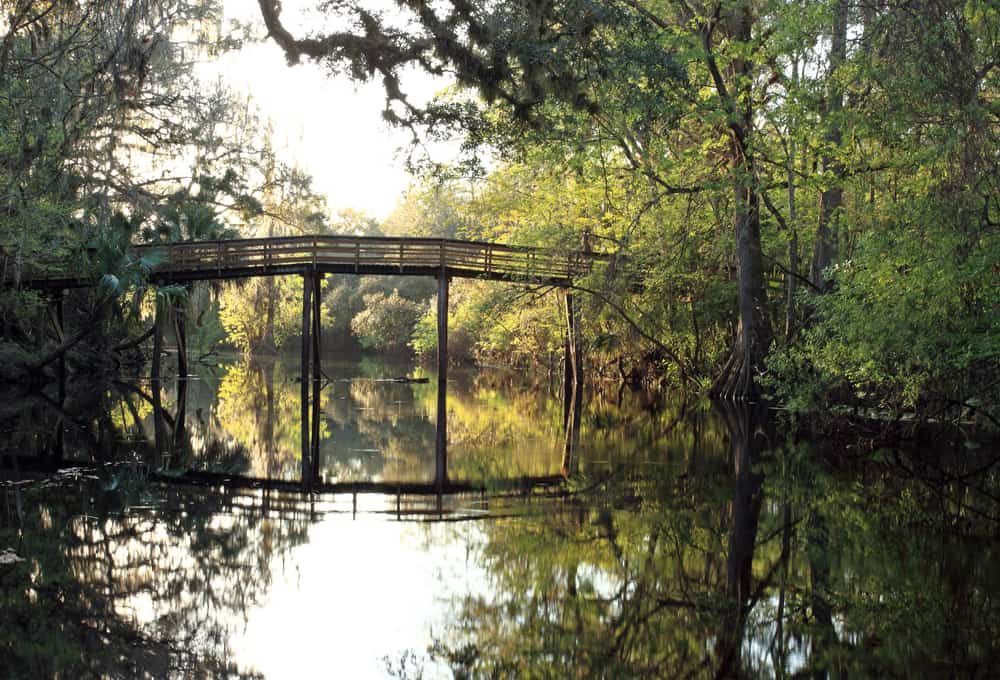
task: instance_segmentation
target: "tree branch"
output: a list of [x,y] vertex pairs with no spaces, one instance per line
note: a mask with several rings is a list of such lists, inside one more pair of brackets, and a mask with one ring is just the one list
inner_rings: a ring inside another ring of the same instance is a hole
[[688,378],[686,368],[681,357],[668,346],[643,329],[625,310],[622,306],[601,292],[578,284],[569,284],[568,289],[577,290],[593,296],[609,306],[617,313],[643,338],[653,344],[677,365],[682,381],[687,382]]

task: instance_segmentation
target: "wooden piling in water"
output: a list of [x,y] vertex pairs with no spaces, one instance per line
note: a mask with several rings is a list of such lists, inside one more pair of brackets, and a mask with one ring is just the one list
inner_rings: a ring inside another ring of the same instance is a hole
[[158,297],[154,300],[154,308],[153,353],[151,363],[151,381],[158,386],[161,375],[162,335],[162,314],[161,303]]
[[447,344],[448,334],[449,280],[443,270],[438,278],[437,323],[438,338],[437,353],[438,385],[436,441],[435,454],[435,481],[442,488],[447,482],[447,384],[448,350]]
[[311,311],[312,277],[309,273],[304,273],[303,279],[302,324],[300,380],[301,418],[301,459],[302,483],[307,486],[311,477],[310,452],[310,410],[309,406],[310,388]]
[[312,395],[311,448],[312,478],[317,479],[319,475],[320,430],[321,406],[321,387],[322,373],[320,356],[321,344],[321,300],[322,282],[325,276],[321,273],[313,273],[312,292],[312,340],[311,344],[312,354]]
[[572,298],[567,294],[564,302],[569,311],[565,313],[567,324],[564,340],[563,383],[563,427],[565,432],[569,425],[570,409],[574,387],[574,359],[571,347],[573,332],[571,327],[572,321]]

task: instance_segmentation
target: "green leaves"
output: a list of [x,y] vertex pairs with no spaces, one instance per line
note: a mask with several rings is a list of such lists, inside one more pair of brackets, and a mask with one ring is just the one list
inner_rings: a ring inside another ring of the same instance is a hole
[[409,346],[410,338],[417,320],[424,312],[424,305],[401,297],[397,289],[388,294],[376,293],[364,296],[364,307],[351,321],[351,329],[364,347],[386,352],[405,350]]

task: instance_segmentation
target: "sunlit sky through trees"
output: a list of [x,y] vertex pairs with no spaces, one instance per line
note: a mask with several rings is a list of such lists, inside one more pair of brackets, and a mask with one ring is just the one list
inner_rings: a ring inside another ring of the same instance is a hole
[[[273,144],[287,162],[296,163],[314,177],[314,190],[326,195],[331,213],[347,208],[362,210],[377,218],[383,218],[391,212],[411,180],[405,169],[405,151],[410,139],[409,132],[389,128],[381,119],[384,97],[380,82],[361,84],[351,82],[346,76],[328,74],[321,66],[305,62],[290,68],[280,48],[271,41],[261,43],[248,43],[239,51],[223,54],[217,62],[205,65],[203,77],[209,81],[218,78],[235,91],[250,94],[263,117],[271,119],[274,131]],[[252,0],[226,0],[224,26],[229,26],[231,21],[253,24],[260,33],[264,31],[256,2]],[[422,102],[447,85],[446,81],[415,72],[406,73],[404,85],[414,101]],[[286,0],[283,15],[292,30],[308,31],[301,21],[310,19],[303,0]],[[432,150],[436,160],[446,159],[455,152],[444,145],[435,145]]]

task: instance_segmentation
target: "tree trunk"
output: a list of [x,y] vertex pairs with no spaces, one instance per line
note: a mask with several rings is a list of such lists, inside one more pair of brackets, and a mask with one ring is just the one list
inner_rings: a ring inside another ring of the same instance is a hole
[[[789,120],[788,129],[788,156],[786,166],[786,173],[788,188],[788,208],[789,212],[788,223],[792,231],[789,244],[789,272],[786,278],[787,289],[785,323],[785,339],[786,345],[790,345],[795,331],[795,300],[797,279],[799,271],[799,248],[797,214],[796,193],[794,170],[797,148],[795,136],[796,132],[797,121],[794,117]],[[792,58],[792,86],[797,88],[799,79],[799,64],[798,55],[794,54]]]
[[61,343],[60,345],[41,357],[29,363],[26,367],[30,374],[38,374],[47,366],[51,363],[64,357],[66,353],[82,340],[97,330],[96,324],[89,325]]
[[[728,81],[736,90],[731,95],[711,54],[710,66],[718,90],[732,112],[732,121],[729,126],[731,163],[734,180],[734,221],[736,242],[738,322],[735,343],[731,354],[711,388],[711,395],[725,399],[745,400],[758,398],[760,391],[755,379],[762,368],[773,337],[767,312],[763,274],[757,181],[750,136],[753,128],[752,89],[753,78],[752,65],[746,59],[732,59]],[[729,34],[737,41],[747,43],[752,39],[751,31],[753,20],[751,3],[745,0],[728,17]]]
[[[822,156],[823,170],[834,175],[836,184],[823,189],[820,196],[819,219],[810,274],[811,281],[818,290],[825,291],[830,286],[824,279],[823,273],[835,259],[839,235],[837,225],[843,201],[843,190],[840,184],[842,173],[841,162],[827,151]],[[835,13],[829,60],[830,70],[828,77],[827,98],[822,111],[827,127],[824,137],[827,149],[838,149],[842,141],[842,132],[839,115],[843,108],[843,89],[836,80],[836,71],[846,58],[846,40],[848,7],[847,0],[838,0]]]
[[761,371],[772,340],[770,324],[765,308],[765,292],[763,280],[759,217],[756,193],[752,187],[743,186],[736,189],[737,213],[736,224],[738,322],[735,345],[722,371],[713,384],[711,394],[719,398],[737,400],[755,399],[760,396],[756,376]]

